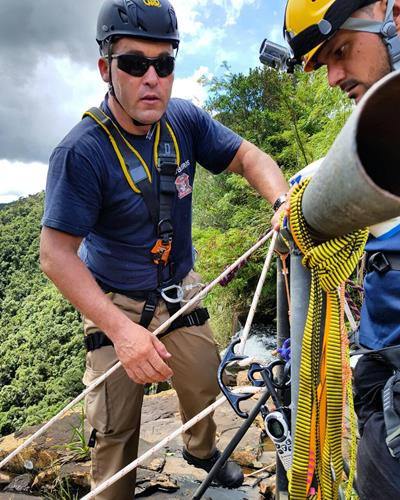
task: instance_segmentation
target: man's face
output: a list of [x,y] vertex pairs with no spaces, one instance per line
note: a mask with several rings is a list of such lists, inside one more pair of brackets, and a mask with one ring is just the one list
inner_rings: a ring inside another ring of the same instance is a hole
[[328,41],[327,41],[317,56],[317,61],[319,65],[327,64],[328,78],[329,85],[333,87],[338,86],[346,93],[349,98],[358,102],[370,87],[376,82],[391,71],[388,53],[379,35],[371,33],[346,30],[340,30]]
[[[115,94],[118,100],[124,109],[131,117],[144,124],[151,124],[157,122],[165,112],[170,98],[174,77],[173,73],[165,77],[158,76],[155,67],[151,65],[143,76],[132,76],[126,72],[118,68],[117,60],[113,58],[111,67],[112,77],[112,82]],[[122,38],[113,44],[113,54],[135,54],[151,58],[155,58],[161,56],[169,56],[173,55],[173,50],[172,45],[168,42],[155,42],[132,38]]]

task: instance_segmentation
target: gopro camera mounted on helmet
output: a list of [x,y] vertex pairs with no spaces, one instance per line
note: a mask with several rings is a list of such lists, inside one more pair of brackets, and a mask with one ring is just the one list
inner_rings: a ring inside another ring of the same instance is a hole
[[259,55],[260,62],[265,65],[273,68],[279,71],[284,71],[289,73],[293,73],[295,64],[302,64],[295,59],[293,55],[289,49],[276,43],[272,42],[265,38],[261,45]]

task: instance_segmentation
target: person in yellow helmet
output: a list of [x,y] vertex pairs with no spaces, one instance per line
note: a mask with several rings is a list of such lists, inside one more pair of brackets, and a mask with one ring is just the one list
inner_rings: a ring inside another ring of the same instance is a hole
[[[327,65],[330,86],[338,86],[357,102],[370,86],[390,71],[400,69],[400,38],[398,34],[398,17],[399,4],[397,0],[288,0],[286,8],[284,24],[284,35],[296,59],[303,62],[305,71],[312,71],[323,65]],[[350,61],[351,69],[346,68]]]
[[[355,408],[357,413],[360,434],[357,462],[357,488],[361,500],[393,500],[400,497],[400,319],[400,217],[370,228],[370,236],[366,247],[368,262],[364,285],[365,293],[357,341],[364,351],[355,368],[354,375]],[[400,0],[288,0],[284,20],[284,34],[296,61],[303,63],[305,71],[312,71],[326,65],[329,85],[333,87],[337,86],[357,103],[372,85],[390,72],[400,69]]]

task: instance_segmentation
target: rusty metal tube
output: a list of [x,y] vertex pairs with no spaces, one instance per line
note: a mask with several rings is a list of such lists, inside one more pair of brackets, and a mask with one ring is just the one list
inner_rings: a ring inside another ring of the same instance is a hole
[[317,239],[325,239],[345,234],[353,230],[379,223],[400,215],[400,149],[398,145],[400,134],[400,70],[389,74],[370,88],[355,109],[304,192],[302,206],[305,219]]

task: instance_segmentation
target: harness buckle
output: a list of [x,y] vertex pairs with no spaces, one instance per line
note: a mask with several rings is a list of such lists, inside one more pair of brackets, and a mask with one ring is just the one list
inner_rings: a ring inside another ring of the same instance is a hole
[[176,171],[178,167],[178,166],[173,155],[167,156],[165,155],[164,154],[162,158],[160,154],[159,168],[162,174],[169,176],[175,176]]
[[367,272],[376,271],[382,273],[386,272],[391,269],[391,265],[384,253],[380,252],[376,252],[369,257],[367,265]]

